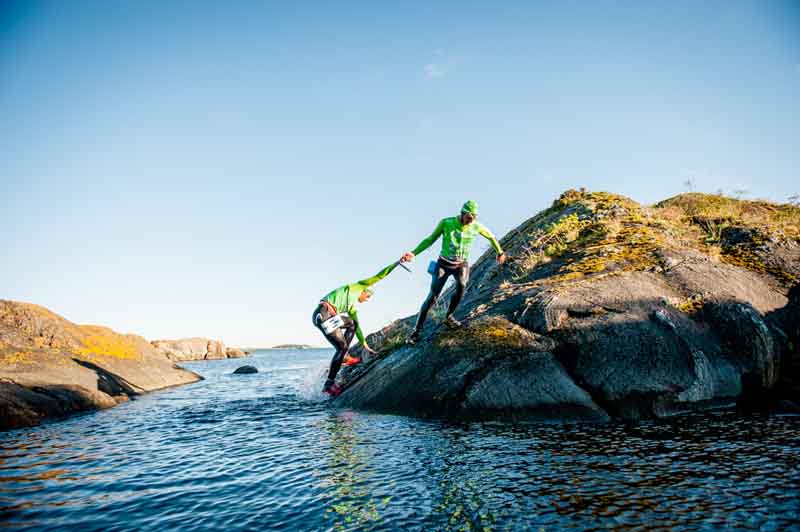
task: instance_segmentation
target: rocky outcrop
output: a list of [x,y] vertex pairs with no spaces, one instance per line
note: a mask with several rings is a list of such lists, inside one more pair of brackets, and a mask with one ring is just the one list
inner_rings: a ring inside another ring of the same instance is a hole
[[[456,317],[464,322],[463,328],[451,331],[431,320],[417,346],[403,345],[415,317],[398,321],[369,337],[369,344],[380,349],[378,358],[342,372],[344,392],[336,401],[343,406],[424,416],[495,417],[602,420],[662,417],[686,411],[736,405],[783,390],[796,394],[797,376],[797,288],[787,295],[800,274],[796,257],[800,235],[800,208],[694,194],[679,196],[649,209],[614,194],[567,191],[551,207],[520,225],[500,241],[512,259],[502,268],[489,251],[473,265],[470,283]],[[439,303],[446,306],[449,291]]]
[[229,358],[241,358],[247,356],[247,352],[234,348],[227,348],[222,342],[205,338],[196,337],[174,340],[156,340],[151,342],[153,347],[169,359],[177,362],[201,360],[213,360]]
[[227,358],[242,358],[248,356],[250,353],[241,349],[237,348],[228,347],[226,350],[226,354]]
[[0,430],[36,424],[47,417],[60,417],[76,412],[110,407],[141,393],[200,380],[200,376],[176,366],[139,336],[118,334],[105,327],[76,325],[40,306],[0,300]]
[[498,315],[474,319],[461,330],[446,330],[418,347],[401,347],[379,363],[367,378],[356,383],[336,401],[344,406],[365,407],[423,415],[437,415],[470,416],[476,412],[495,417],[522,417],[533,418],[572,417],[581,419],[604,420],[609,417],[584,390],[576,386],[554,354],[555,343],[550,339],[527,330]]
[[256,367],[248,365],[246,365],[238,368],[232,373],[235,374],[253,374],[258,373],[258,371]]

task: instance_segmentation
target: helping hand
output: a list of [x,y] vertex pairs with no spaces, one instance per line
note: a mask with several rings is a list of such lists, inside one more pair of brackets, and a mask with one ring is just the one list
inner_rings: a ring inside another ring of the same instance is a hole
[[376,356],[378,355],[377,351],[374,350],[367,345],[363,345],[363,349],[368,353],[374,356]]
[[414,253],[409,251],[409,252],[404,253],[400,259],[400,262],[411,262],[415,257]]
[[508,257],[506,253],[501,253],[503,254],[497,255],[497,263],[501,265],[502,265],[507,261]]

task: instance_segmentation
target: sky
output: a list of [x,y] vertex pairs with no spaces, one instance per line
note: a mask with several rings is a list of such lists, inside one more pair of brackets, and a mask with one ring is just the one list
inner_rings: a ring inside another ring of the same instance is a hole
[[[442,217],[455,215],[468,198],[480,203],[480,220],[500,237],[548,205],[565,189],[583,187],[620,193],[649,204],[691,189],[783,201],[800,191],[800,3],[769,1],[462,2],[72,1],[0,0],[0,298],[38,303],[75,322],[99,324],[152,339],[206,336],[244,347],[293,342],[326,345],[309,319],[319,299],[332,289],[373,274],[424,238]],[[417,259],[412,275],[399,269],[377,286],[376,296],[359,311],[366,332],[416,312],[428,290],[427,262],[437,253],[436,245]],[[489,246],[482,240],[472,254],[475,259]]]

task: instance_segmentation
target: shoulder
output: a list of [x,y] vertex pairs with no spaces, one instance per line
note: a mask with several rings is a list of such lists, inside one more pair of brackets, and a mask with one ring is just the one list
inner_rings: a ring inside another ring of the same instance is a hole
[[442,219],[439,223],[443,226],[448,227],[446,226],[451,226],[458,223],[458,217],[447,217]]
[[343,285],[329,292],[326,297],[333,297],[343,292],[347,289],[348,285]]

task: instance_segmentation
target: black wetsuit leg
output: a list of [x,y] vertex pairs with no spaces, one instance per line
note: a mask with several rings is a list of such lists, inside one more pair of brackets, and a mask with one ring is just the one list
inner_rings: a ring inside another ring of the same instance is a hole
[[465,261],[454,265],[440,258],[437,262],[436,266],[436,270],[432,277],[430,291],[420,310],[415,328],[416,333],[421,332],[428,315],[430,308],[437,302],[449,276],[453,275],[457,280],[456,290],[450,302],[447,315],[449,316],[453,312],[460,302],[467,284],[469,276],[469,264]]
[[347,316],[341,316],[344,322],[343,326],[329,334],[327,334],[322,330],[321,323],[333,316],[331,313],[324,305],[317,308],[312,316],[312,321],[334,348],[335,352],[332,359],[327,379],[328,383],[332,383],[339,371],[344,357],[348,351],[356,330],[357,323]]
[[437,267],[435,273],[433,274],[429,293],[422,305],[420,309],[415,327],[417,333],[421,331],[427,318],[430,308],[437,302],[442,290],[443,289],[450,274],[441,264],[437,263]]
[[452,315],[460,303],[463,297],[469,278],[470,271],[468,263],[464,261],[453,275],[454,275],[456,282],[455,291],[450,301],[447,313],[448,317]]

